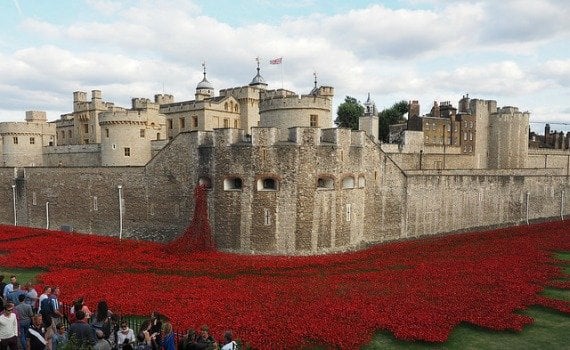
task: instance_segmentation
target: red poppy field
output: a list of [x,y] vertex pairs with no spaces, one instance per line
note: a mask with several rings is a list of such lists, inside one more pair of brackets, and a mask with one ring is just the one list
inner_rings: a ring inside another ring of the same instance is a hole
[[309,257],[248,256],[213,252],[208,253],[174,254],[168,252],[163,244],[10,226],[0,226],[0,266],[7,268],[32,268],[45,270],[39,275],[40,283],[61,286],[62,301],[69,302],[82,295],[92,310],[99,299],[106,299],[113,311],[125,315],[148,315],[155,309],[169,317],[177,330],[208,324],[216,337],[231,328],[238,339],[256,349],[295,348],[317,344],[343,349],[356,348],[370,341],[376,330],[389,330],[399,339],[444,342],[454,327],[464,322],[495,330],[520,330],[534,320],[517,312],[533,305],[542,305],[570,315],[570,303],[538,295],[547,286],[568,290],[570,283],[561,266],[569,262],[555,259],[553,252],[570,250],[570,222],[560,221],[483,232],[459,234],[383,244],[358,252]]

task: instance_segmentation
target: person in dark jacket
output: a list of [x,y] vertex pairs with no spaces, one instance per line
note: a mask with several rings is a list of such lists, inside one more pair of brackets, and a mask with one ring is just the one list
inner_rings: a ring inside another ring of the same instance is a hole
[[76,321],[69,328],[69,340],[75,344],[76,344],[77,348],[87,348],[94,345],[97,341],[95,331],[87,322],[85,318],[85,314],[82,310],[76,311]]

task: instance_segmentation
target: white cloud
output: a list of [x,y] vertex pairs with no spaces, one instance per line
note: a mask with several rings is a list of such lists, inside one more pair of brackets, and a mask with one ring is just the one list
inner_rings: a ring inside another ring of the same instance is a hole
[[103,14],[107,14],[119,11],[122,7],[122,5],[120,2],[109,0],[86,0],[86,5],[90,7]]
[[22,30],[30,33],[40,38],[53,40],[61,37],[62,33],[62,27],[47,22],[32,18],[26,18],[21,22],[20,27]]
[[[9,53],[0,54],[0,87],[5,91],[18,86],[1,108],[29,109],[31,97],[46,104],[44,109],[70,111],[71,91],[99,89],[114,103],[128,106],[131,97],[151,97],[164,89],[178,100],[192,99],[195,86],[201,78],[201,62],[205,60],[208,66],[208,78],[217,89],[247,84],[255,74],[255,56],[261,57],[263,76],[272,88],[283,87],[306,94],[313,86],[313,71],[317,71],[320,84],[333,85],[336,92],[335,105],[343,101],[346,94],[363,100],[369,91],[378,104],[388,106],[400,99],[447,100],[466,92],[495,99],[510,98],[515,101],[523,95],[570,85],[569,56],[543,58],[542,51],[554,40],[565,43],[570,31],[565,19],[569,13],[567,3],[554,1],[490,2],[421,1],[421,7],[395,9],[374,5],[337,15],[310,14],[294,18],[289,17],[263,24],[243,21],[244,25],[232,26],[205,15],[196,4],[183,0],[118,2],[106,0],[88,0],[87,5],[99,14],[95,20],[78,20],[68,25],[59,22],[29,18],[22,21],[19,26],[41,44]],[[283,66],[269,66],[268,59],[284,56]],[[49,91],[42,97],[40,91]],[[281,5],[271,7],[277,11]]]
[[539,66],[536,74],[549,78],[553,80],[558,84],[563,87],[570,88],[570,59],[566,59],[564,60],[550,60]]
[[494,96],[523,95],[533,93],[548,86],[548,82],[544,80],[534,79],[515,62],[511,61],[503,61],[486,65],[466,66],[462,66],[450,71],[439,71],[434,73],[434,81],[437,81],[441,86],[451,90],[459,91],[466,90],[472,93],[489,95]]

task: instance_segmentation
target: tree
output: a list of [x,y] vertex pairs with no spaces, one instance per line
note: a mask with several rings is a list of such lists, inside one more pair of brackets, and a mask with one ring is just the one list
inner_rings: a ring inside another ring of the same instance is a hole
[[345,101],[338,106],[337,113],[337,117],[335,123],[338,127],[342,127],[349,128],[353,130],[358,130],[359,126],[359,119],[364,113],[364,107],[354,98],[346,95]]
[[406,120],[404,116],[409,110],[409,106],[407,101],[403,100],[394,104],[389,108],[382,110],[379,114],[379,137],[384,143],[389,141],[389,125],[404,123]]

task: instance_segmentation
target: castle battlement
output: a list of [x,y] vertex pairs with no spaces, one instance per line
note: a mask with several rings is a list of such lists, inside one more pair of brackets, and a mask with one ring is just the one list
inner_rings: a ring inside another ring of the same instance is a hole
[[245,131],[241,129],[231,128],[224,128],[220,129],[214,129],[213,134],[213,143],[214,147],[227,146],[239,143],[243,143],[245,139]]
[[505,106],[498,109],[495,115],[502,116],[506,115],[507,116],[526,117],[526,118],[530,117],[530,113],[528,111],[524,111],[524,112],[520,111],[518,107],[509,106]]
[[55,124],[42,123],[38,122],[0,122],[0,134],[5,135],[44,135],[42,134],[54,135],[56,130]]
[[131,102],[132,106],[132,109],[147,109],[158,110],[160,106],[159,105],[159,104],[154,102],[147,98],[132,98]]
[[209,99],[197,101],[196,100],[179,102],[164,104],[160,105],[160,109],[161,113],[172,113],[188,111],[195,110],[200,108],[204,108],[206,105],[210,105]]
[[46,113],[45,111],[26,111],[25,113],[26,117],[25,118],[26,122],[44,122],[44,124],[47,120]]
[[155,103],[159,104],[159,105],[172,103],[176,102],[174,100],[174,96],[169,94],[156,94],[155,93],[154,98]]
[[290,90],[282,89],[275,89],[271,90],[267,90],[263,91],[261,95],[261,99],[265,99],[278,98],[293,96],[298,96],[296,93]]
[[213,132],[214,146],[227,146],[235,144],[250,144],[254,147],[269,147],[284,143],[292,143],[301,146],[333,146],[342,147],[357,146],[359,147],[364,145],[366,141],[366,133],[363,131],[354,131],[344,128],[335,128],[325,129],[306,127],[293,127],[286,129],[267,127],[252,127],[251,139],[245,135],[244,131],[240,129],[215,129]]
[[129,124],[146,125],[151,117],[147,110],[128,110],[125,109],[121,110],[116,110],[112,112],[104,112],[99,115],[99,125],[116,124]]
[[265,98],[260,101],[260,113],[267,111],[278,109],[318,109],[320,108],[330,110],[331,99],[327,97],[311,95],[289,95],[287,96],[278,96]]
[[237,99],[251,98],[256,99],[260,99],[260,89],[255,87],[249,86],[243,86],[241,87],[237,87],[222,89],[219,92],[219,96],[232,96]]

